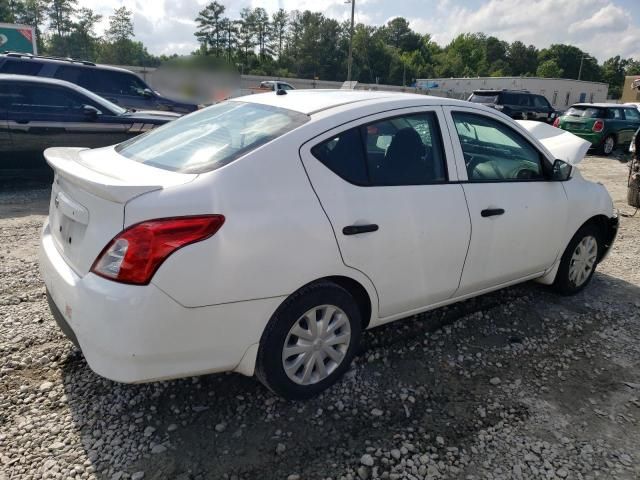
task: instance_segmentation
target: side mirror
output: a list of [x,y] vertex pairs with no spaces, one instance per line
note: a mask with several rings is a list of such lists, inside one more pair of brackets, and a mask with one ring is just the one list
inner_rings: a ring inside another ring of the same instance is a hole
[[98,109],[90,105],[83,105],[82,110],[85,116],[92,119],[96,119],[101,113]]
[[553,165],[552,176],[552,180],[557,181],[564,181],[568,180],[571,176],[572,171],[573,167],[565,161],[557,159]]
[[146,98],[150,98],[155,96],[154,92],[150,89],[148,88],[146,88],[141,91],[141,95]]

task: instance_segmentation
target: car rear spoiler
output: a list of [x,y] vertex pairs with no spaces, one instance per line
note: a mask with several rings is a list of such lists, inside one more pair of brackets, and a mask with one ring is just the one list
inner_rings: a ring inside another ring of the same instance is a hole
[[49,148],[44,151],[45,159],[57,175],[91,193],[102,198],[118,203],[125,203],[129,200],[145,193],[171,186],[187,183],[195,178],[196,174],[184,174],[162,170],[123,157],[117,154],[112,147],[91,150],[84,148]]
[[560,159],[572,165],[576,165],[583,160],[588,150],[591,146],[591,143],[578,137],[573,134],[542,122],[519,120],[516,122],[531,134],[553,155],[555,159]]

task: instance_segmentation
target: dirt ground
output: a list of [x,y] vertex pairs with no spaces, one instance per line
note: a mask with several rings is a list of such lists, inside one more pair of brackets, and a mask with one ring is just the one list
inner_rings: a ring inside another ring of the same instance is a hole
[[[58,330],[48,310],[37,268],[37,239],[48,207],[48,187],[43,179],[0,179],[0,479],[270,479],[522,479],[640,479],[640,215],[621,218],[621,230],[613,249],[587,289],[576,297],[559,297],[540,285],[528,283],[366,332],[362,351],[344,380],[323,395],[303,403],[281,401],[253,379],[234,374],[216,375],[143,385],[122,385],[100,378],[89,369],[82,356]],[[579,167],[586,177],[606,184],[622,214],[634,213],[625,203],[627,165],[615,158],[588,157]]]

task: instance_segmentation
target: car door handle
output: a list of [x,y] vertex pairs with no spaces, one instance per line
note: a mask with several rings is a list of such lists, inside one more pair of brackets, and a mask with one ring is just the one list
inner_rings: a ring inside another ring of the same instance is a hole
[[15,121],[17,122],[15,123],[22,124],[27,124],[31,122],[28,120],[20,119]]
[[342,231],[344,235],[354,235],[363,233],[374,232],[378,230],[379,228],[377,224],[367,224],[365,225],[352,225],[344,227]]
[[503,215],[505,212],[505,210],[500,208],[497,208],[493,209],[485,209],[481,211],[481,216],[486,218],[487,217]]

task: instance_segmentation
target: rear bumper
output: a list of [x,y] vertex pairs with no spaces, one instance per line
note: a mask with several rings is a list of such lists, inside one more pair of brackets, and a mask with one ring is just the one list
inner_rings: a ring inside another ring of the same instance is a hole
[[283,299],[281,297],[193,308],[183,307],[154,285],[138,286],[118,284],[90,273],[81,278],[69,266],[56,248],[47,223],[43,229],[40,248],[40,268],[47,290],[53,315],[63,332],[80,347],[90,367],[100,375],[116,381],[134,383],[232,370],[237,367],[250,347],[259,342],[264,326]]

